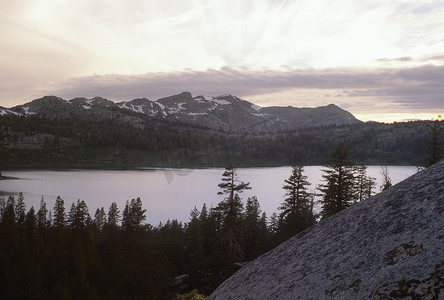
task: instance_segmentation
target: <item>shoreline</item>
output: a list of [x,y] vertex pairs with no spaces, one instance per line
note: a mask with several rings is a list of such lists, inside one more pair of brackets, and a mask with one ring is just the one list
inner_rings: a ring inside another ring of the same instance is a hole
[[19,179],[16,177],[4,176],[0,175],[0,180],[6,180],[15,179]]

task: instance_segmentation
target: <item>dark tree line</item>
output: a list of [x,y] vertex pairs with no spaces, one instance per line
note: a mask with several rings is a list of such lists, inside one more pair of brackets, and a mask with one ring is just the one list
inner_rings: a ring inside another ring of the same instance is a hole
[[313,210],[316,196],[308,192],[309,183],[302,166],[294,166],[289,177],[283,184],[284,199],[277,212],[268,218],[261,210],[257,197],[250,197],[243,202],[241,196],[243,191],[251,188],[249,184],[238,179],[236,167],[230,166],[225,169],[219,187],[224,199],[215,207],[209,208],[204,204],[200,210],[195,207],[190,213],[190,219],[186,224],[173,219],[155,226],[146,223],[147,213],[140,198],[129,200],[121,212],[115,202],[106,210],[102,207],[91,216],[85,201],[79,200],[66,209],[64,200],[58,196],[51,211],[42,197],[38,211],[32,206],[27,212],[23,195],[0,200],[0,260],[1,272],[0,289],[5,299],[76,299],[80,298],[95,299],[171,299],[175,295],[196,289],[207,295],[239,267],[238,263],[252,260],[294,235],[304,230],[318,221],[370,196],[374,187],[373,180],[365,175],[365,167],[354,165],[348,158],[354,151],[340,143],[331,153],[330,163],[324,170],[325,183],[319,187],[322,207],[321,215]]
[[[275,133],[233,133],[213,130],[194,124],[184,123],[153,118],[146,120],[143,128],[136,127],[121,123],[117,120],[103,120],[99,121],[70,119],[51,119],[32,116],[26,117],[0,116],[0,163],[4,166],[14,166],[32,164],[36,166],[46,166],[58,162],[63,165],[75,166],[90,157],[92,152],[98,156],[91,161],[85,161],[85,165],[101,159],[114,165],[133,166],[141,163],[132,158],[137,155],[153,157],[155,162],[161,164],[169,161],[203,165],[226,165],[230,162],[237,162],[255,164],[325,164],[329,150],[340,142],[349,145],[357,150],[354,158],[363,163],[425,165],[428,161],[425,144],[428,139],[427,121],[406,122],[393,124],[367,123],[351,125],[315,127]],[[435,121],[436,126],[442,124]]]

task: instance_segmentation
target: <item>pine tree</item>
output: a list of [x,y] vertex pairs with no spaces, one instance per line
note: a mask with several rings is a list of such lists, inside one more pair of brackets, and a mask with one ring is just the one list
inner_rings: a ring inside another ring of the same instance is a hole
[[243,228],[244,232],[245,248],[245,257],[247,260],[251,260],[257,257],[265,247],[266,232],[264,232],[263,227],[265,221],[266,223],[266,216],[262,212],[260,208],[260,204],[256,196],[248,198],[246,202],[244,217],[244,224]]
[[120,219],[120,212],[116,203],[114,202],[112,202],[109,208],[108,213],[108,219],[107,223],[108,225],[117,226],[118,223]]
[[64,201],[59,195],[56,199],[54,207],[53,220],[53,226],[56,228],[64,228],[67,224],[65,209],[64,205]]
[[72,205],[68,215],[68,222],[72,229],[78,229],[82,230],[86,228],[89,224],[91,221],[91,219],[87,205],[85,201],[79,199],[76,204],[72,203]]
[[17,227],[15,214],[14,209],[15,211],[15,199],[13,196],[9,196],[4,210],[2,216],[2,220],[0,228],[0,247],[3,243],[5,244],[14,245],[17,240]]
[[0,198],[0,223],[3,217],[4,212],[6,208],[6,202],[4,198],[2,198],[4,197]]
[[30,237],[37,227],[37,221],[35,213],[34,207],[31,207],[26,215],[25,220],[24,227],[25,233],[26,233],[28,237]]
[[48,211],[46,207],[46,204],[44,200],[44,199],[43,195],[40,202],[40,207],[37,213],[37,224],[39,228],[40,231],[49,226],[48,224],[48,220],[47,215],[48,217]]
[[20,192],[15,203],[15,216],[17,225],[19,232],[20,233],[24,231],[24,227],[26,215],[26,206],[24,201],[24,197],[23,193]]
[[369,198],[373,195],[373,191],[376,185],[376,179],[367,175],[366,173],[367,167],[363,165],[358,165],[356,168],[356,180],[357,192],[357,196],[354,203],[359,202],[365,200]]
[[221,213],[221,227],[223,243],[226,250],[228,258],[232,261],[239,261],[243,259],[244,255],[241,244],[242,242],[242,235],[241,228],[243,205],[239,196],[244,190],[251,189],[248,182],[246,183],[237,179],[237,169],[231,165],[227,167],[222,175],[222,182],[218,185],[222,190],[218,195],[226,195],[224,200],[219,203],[216,209]]
[[143,209],[142,200],[138,197],[137,199],[132,199],[131,202],[127,201],[123,214],[122,223],[122,228],[127,231],[137,231],[143,229],[143,222],[146,218],[145,214],[147,209]]
[[74,227],[75,218],[76,210],[76,206],[74,202],[71,205],[70,209],[67,216],[67,224],[71,226],[72,227]]
[[438,115],[438,119],[432,119],[430,124],[427,125],[427,130],[429,134],[429,139],[426,143],[429,153],[429,160],[427,166],[429,166],[439,161],[443,158],[443,139],[442,134],[443,130],[442,123],[443,120],[442,115]]
[[354,203],[356,195],[355,178],[355,170],[356,170],[354,162],[349,159],[349,156],[355,152],[352,148],[341,143],[339,143],[330,154],[329,160],[330,164],[323,170],[324,174],[322,177],[324,178],[325,184],[321,184],[318,188],[323,195],[322,201],[322,218],[328,217],[348,207]]
[[102,230],[106,222],[106,213],[103,207],[101,209],[97,208],[97,209],[94,216],[94,223],[97,227],[98,229]]
[[203,270],[206,263],[206,260],[203,248],[203,232],[202,223],[199,210],[195,207],[190,213],[190,220],[186,227],[185,234],[185,245],[187,252],[188,269],[193,273],[197,273],[202,270]]
[[389,172],[388,171],[387,166],[383,166],[381,170],[382,180],[381,191],[383,191],[389,189],[392,185],[391,180],[389,176]]
[[129,212],[130,208],[130,204],[128,200],[127,199],[122,215],[122,229],[126,230],[130,230],[131,226],[131,222]]
[[283,188],[287,197],[278,209],[281,211],[280,216],[282,223],[282,231],[284,234],[284,239],[288,238],[314,224],[314,218],[311,210],[309,193],[307,192],[307,188],[311,183],[307,181],[307,177],[303,173],[304,171],[303,166],[292,166],[292,172],[289,178],[284,181]]

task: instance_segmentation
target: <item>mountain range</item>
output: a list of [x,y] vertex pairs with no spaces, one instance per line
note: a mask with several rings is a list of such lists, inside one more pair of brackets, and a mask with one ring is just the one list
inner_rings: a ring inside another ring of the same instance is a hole
[[232,95],[224,95],[215,97],[207,96],[199,96],[193,97],[188,91],[153,101],[146,98],[139,98],[129,101],[125,101],[117,103],[101,97],[96,97],[91,99],[83,98],[76,98],[67,100],[54,96],[46,96],[8,109],[0,107],[0,115],[12,114],[19,115],[36,115],[49,118],[85,120],[105,121],[114,119],[121,123],[129,124],[134,127],[144,128],[146,118],[159,118],[169,120],[174,120],[194,124],[212,129],[233,132],[273,132],[328,125],[341,125],[362,123],[350,113],[333,104],[314,108],[278,107],[280,106],[262,107]]

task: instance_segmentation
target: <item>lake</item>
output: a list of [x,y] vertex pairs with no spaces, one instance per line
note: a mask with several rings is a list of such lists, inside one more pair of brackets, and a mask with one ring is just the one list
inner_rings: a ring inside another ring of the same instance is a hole
[[[86,201],[92,218],[96,209],[104,207],[107,212],[111,202],[116,202],[122,213],[126,200],[140,197],[147,212],[147,223],[154,225],[174,218],[187,223],[189,219],[189,213],[195,206],[200,210],[205,202],[208,208],[215,207],[224,197],[217,194],[224,169],[215,168],[205,169],[164,169],[140,168],[130,170],[18,170],[2,171],[3,175],[19,178],[0,181],[0,192],[3,197],[23,192],[27,211],[32,205],[37,211],[42,195],[47,203],[47,208],[52,210],[57,196],[61,196],[65,201],[65,207],[68,212],[72,202],[82,199]],[[257,196],[262,209],[269,216],[278,209],[284,198],[283,182],[290,176],[291,167],[269,167],[265,168],[238,168],[238,179],[250,183],[251,189],[241,194],[244,203],[249,196]],[[417,168],[410,166],[387,166],[389,174],[393,185],[402,180],[417,172]],[[322,167],[316,166],[308,166],[303,169],[311,184],[310,191],[315,191],[317,185],[322,182]],[[381,171],[381,166],[369,166],[366,173],[375,178],[378,185],[375,192],[379,192],[382,180]]]

